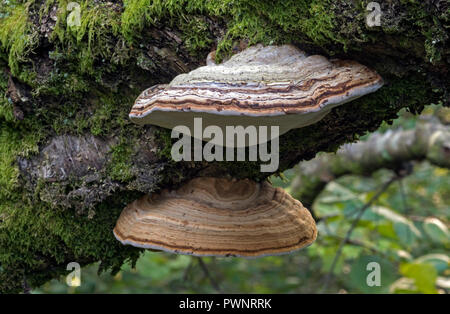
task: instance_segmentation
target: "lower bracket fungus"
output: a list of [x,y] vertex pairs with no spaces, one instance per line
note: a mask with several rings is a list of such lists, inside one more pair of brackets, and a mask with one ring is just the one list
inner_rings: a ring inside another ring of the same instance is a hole
[[188,135],[199,138],[193,131],[194,117],[202,117],[204,126],[219,126],[225,134],[225,128],[230,125],[238,125],[246,128],[250,126],[279,126],[279,136],[292,129],[304,127],[320,120],[333,108],[377,90],[383,85],[383,80],[376,72],[354,61],[331,60],[319,55],[308,56],[302,51],[291,45],[275,46],[264,46],[259,44],[246,49],[232,57],[224,63],[216,65],[208,59],[207,65],[196,69],[186,74],[181,74],[174,78],[170,84],[153,86],[142,92],[135,102],[129,115],[131,120],[138,124],[151,124],[171,129],[181,125],[186,126],[190,131]]
[[224,256],[257,257],[287,253],[300,249],[313,243],[317,235],[316,225],[309,211],[282,189],[274,187],[267,182],[257,183],[248,179],[234,180],[210,177],[199,177],[191,180],[176,190],[164,190],[159,194],[147,195],[127,206],[122,213],[114,229],[114,235],[122,243],[138,247],[199,256]]

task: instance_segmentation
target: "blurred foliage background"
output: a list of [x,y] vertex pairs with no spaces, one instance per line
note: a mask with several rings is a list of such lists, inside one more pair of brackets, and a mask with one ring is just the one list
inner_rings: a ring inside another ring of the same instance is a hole
[[[450,169],[440,168],[424,162],[414,162],[412,173],[395,181],[366,209],[353,230],[350,238],[338,253],[340,245],[358,213],[386,182],[395,175],[393,171],[384,169],[378,170],[369,177],[349,175],[330,182],[315,200],[312,209],[318,220],[319,235],[315,243],[307,248],[288,255],[254,259],[205,257],[201,259],[194,257],[147,251],[142,256],[134,269],[129,265],[124,265],[121,271],[114,276],[105,273],[97,275],[98,265],[92,265],[81,269],[81,286],[69,288],[65,278],[53,280],[32,293],[264,293],[450,293],[450,237],[448,226],[450,219]],[[392,126],[383,125],[378,132],[384,132],[389,129],[410,129],[415,127],[418,117],[403,111]],[[365,280],[370,272],[367,268],[369,262],[376,262],[380,265],[381,285],[370,287]],[[298,169],[287,170],[282,177],[271,178],[273,183],[291,192],[291,183]],[[423,114],[434,114],[441,109],[437,106],[428,106]],[[335,266],[331,273],[333,261]]]

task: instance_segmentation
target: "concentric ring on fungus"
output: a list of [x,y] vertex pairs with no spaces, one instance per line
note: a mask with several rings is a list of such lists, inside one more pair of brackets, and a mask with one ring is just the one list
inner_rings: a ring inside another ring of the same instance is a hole
[[226,125],[257,126],[279,126],[279,135],[283,134],[294,128],[300,128],[314,123],[320,120],[333,108],[375,91],[383,85],[383,80],[376,72],[355,61],[331,60],[319,55],[306,56],[304,52],[291,45],[269,46],[255,45],[231,57],[228,61],[218,65],[210,64],[196,69],[186,74],[177,75],[170,84],[153,86],[146,90],[137,98],[128,117],[137,124],[151,124],[171,129],[179,125],[185,125],[190,129],[192,135],[194,117],[203,117],[203,127],[213,125],[218,126],[225,130]]
[[138,247],[199,256],[227,256],[256,257],[289,253],[311,244],[317,236],[316,225],[309,211],[282,189],[274,187],[267,182],[257,183],[248,179],[236,180],[208,177],[200,177],[191,180],[177,190],[165,190],[159,194],[148,195],[128,205],[121,214],[114,229],[114,234],[120,242]]

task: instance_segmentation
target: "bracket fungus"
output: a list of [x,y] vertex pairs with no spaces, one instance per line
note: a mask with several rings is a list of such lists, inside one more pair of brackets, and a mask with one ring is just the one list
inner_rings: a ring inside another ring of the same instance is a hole
[[199,256],[227,256],[256,257],[289,253],[311,244],[317,236],[317,229],[310,212],[281,188],[275,188],[267,182],[257,183],[248,179],[236,180],[208,177],[199,177],[191,180],[176,190],[165,190],[158,194],[148,195],[130,204],[124,209],[114,229],[114,235],[120,242],[138,247]]
[[138,124],[151,124],[171,129],[179,125],[187,126],[194,137],[199,138],[193,131],[194,117],[202,117],[203,126],[218,126],[224,130],[227,125],[254,126],[279,126],[279,136],[295,128],[300,128],[314,123],[320,120],[333,108],[377,90],[383,85],[383,80],[376,72],[354,61],[331,60],[319,55],[308,56],[302,51],[292,45],[274,46],[264,46],[260,44],[248,48],[233,56],[227,61],[218,65],[208,60],[207,64],[186,74],[181,74],[174,78],[170,84],[153,86],[142,92],[135,102],[129,115],[130,119]]

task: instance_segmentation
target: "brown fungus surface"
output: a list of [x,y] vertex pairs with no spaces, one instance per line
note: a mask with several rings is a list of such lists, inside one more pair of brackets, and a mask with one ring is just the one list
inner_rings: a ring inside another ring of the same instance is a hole
[[335,107],[377,90],[383,85],[383,80],[376,72],[354,61],[330,60],[322,56],[316,55],[307,56],[304,52],[291,45],[275,46],[256,45],[238,53],[222,64],[217,65],[210,61],[204,66],[185,74],[177,75],[170,84],[154,86],[144,91],[136,100],[129,115],[132,121],[138,124],[151,124],[171,129],[179,125],[188,126],[192,135],[194,117],[203,117],[203,128],[211,125],[218,126],[224,129],[227,125],[256,126],[279,126],[279,135],[283,134],[292,129],[304,127],[320,120]]
[[227,256],[256,257],[288,253],[302,248],[313,243],[317,235],[316,225],[309,211],[282,189],[274,187],[267,182],[257,183],[248,179],[236,180],[208,177],[200,177],[191,180],[177,190],[165,190],[160,193],[142,197],[127,206],[122,213],[114,229],[115,236],[122,243],[144,248],[162,250],[175,253],[202,256]]

